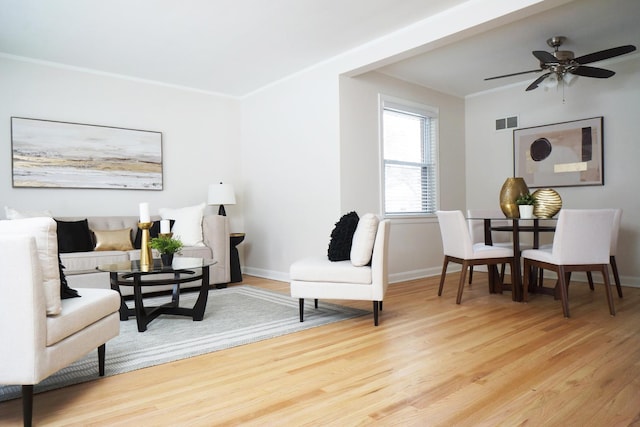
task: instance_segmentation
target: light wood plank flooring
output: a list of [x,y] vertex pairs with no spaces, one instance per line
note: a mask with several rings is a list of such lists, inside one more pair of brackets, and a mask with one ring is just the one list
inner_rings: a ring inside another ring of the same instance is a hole
[[[372,315],[348,320],[282,337],[36,395],[34,417],[35,426],[203,426],[224,425],[349,426],[356,425],[451,426],[617,426],[640,425],[640,289],[624,288],[624,299],[615,298],[617,317],[609,316],[603,286],[591,291],[581,282],[570,287],[571,319],[563,319],[560,303],[549,296],[533,295],[528,304],[511,302],[510,294],[489,295],[485,273],[475,273],[473,286],[466,288],[461,306],[455,304],[457,272],[448,276],[443,297],[437,297],[438,277],[389,285],[379,327],[373,327]],[[0,426],[21,425],[21,400],[0,403]],[[287,293],[289,284],[245,276],[245,283]],[[340,303],[370,309],[370,302],[344,302]]]

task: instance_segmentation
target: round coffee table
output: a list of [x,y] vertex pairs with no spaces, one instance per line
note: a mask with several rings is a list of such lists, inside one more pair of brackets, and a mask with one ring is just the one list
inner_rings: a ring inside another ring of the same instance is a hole
[[[111,264],[99,265],[98,270],[110,273],[111,288],[120,293],[120,286],[132,286],[134,293],[134,309],[129,308],[126,304],[123,296],[121,294],[120,321],[128,320],[132,316],[136,317],[139,332],[144,332],[151,321],[162,314],[189,316],[195,321],[199,321],[203,319],[207,301],[209,288],[209,267],[217,262],[209,259],[182,257],[176,257],[171,265],[163,265],[160,259],[154,259],[152,265],[144,266],[137,260]],[[142,286],[159,286],[162,285],[173,285],[172,300],[168,303],[159,306],[145,307],[143,301]],[[192,308],[179,307],[180,284],[201,280],[198,299]],[[156,277],[161,274],[173,274],[173,277]]]

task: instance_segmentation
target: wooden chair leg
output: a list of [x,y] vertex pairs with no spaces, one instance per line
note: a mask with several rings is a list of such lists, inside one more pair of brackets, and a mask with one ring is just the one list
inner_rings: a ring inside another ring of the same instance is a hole
[[569,279],[569,273],[565,273],[564,267],[559,266],[558,274],[561,299],[564,317],[569,318],[570,316],[568,301],[568,295],[567,282]]
[[447,268],[449,261],[448,255],[444,257],[444,258],[441,276],[438,293],[438,297],[442,295],[443,287],[445,279]]
[[601,270],[603,277],[606,290],[606,295],[609,308],[611,316],[615,316],[615,310],[613,301],[613,297],[609,280],[608,268],[607,265],[603,265]]
[[104,376],[105,372],[105,360],[106,344],[103,344],[98,347],[99,374],[99,376]]
[[314,299],[314,308],[317,309],[318,309],[318,299]]
[[503,263],[501,267],[500,275],[500,279],[504,284],[504,279],[506,268],[506,264]]
[[474,267],[472,266],[470,266],[469,271],[469,278],[468,282],[470,286],[472,283],[473,273]]
[[33,385],[22,385],[23,414],[23,425],[26,427],[32,427],[33,400]]
[[589,271],[586,272],[589,285],[589,287],[593,292],[594,288],[594,284],[592,276],[592,273]]
[[615,256],[611,256],[610,259],[610,263],[614,278],[619,298],[623,298],[622,290],[621,285],[620,279],[617,267]]
[[524,259],[523,272],[523,290],[522,288],[523,294],[523,302],[528,302],[528,291],[530,279],[530,274],[529,274],[531,269],[530,262],[526,259]]
[[374,322],[374,326],[378,326],[379,313],[378,312],[379,306],[379,302],[377,301],[373,301],[373,306]]
[[299,298],[299,316],[300,322],[303,322],[304,304],[304,300],[303,298]]
[[462,269],[459,284],[457,296],[456,301],[457,304],[460,304],[464,288],[464,286],[466,279],[466,274],[469,267],[469,266],[465,260],[462,265]]

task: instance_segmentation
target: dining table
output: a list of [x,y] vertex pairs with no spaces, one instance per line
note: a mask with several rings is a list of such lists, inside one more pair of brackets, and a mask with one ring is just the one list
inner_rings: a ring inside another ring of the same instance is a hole
[[[515,301],[522,301],[523,297],[523,282],[520,259],[521,257],[521,244],[520,233],[533,233],[533,242],[532,247],[537,250],[540,245],[540,234],[543,233],[555,232],[557,218],[534,218],[530,219],[518,218],[495,218],[467,218],[470,220],[482,220],[484,223],[484,237],[486,245],[492,245],[492,232],[508,232],[512,233],[512,241],[514,252],[514,270],[511,275],[511,284],[502,284],[503,290],[512,290],[512,299]],[[495,271],[490,271],[489,279],[494,280],[498,277],[496,264],[488,267]],[[489,283],[493,290],[498,286],[494,283]],[[499,221],[501,225],[492,224],[492,221]],[[505,219],[509,221],[510,225],[504,225]],[[529,283],[535,283],[535,281]]]

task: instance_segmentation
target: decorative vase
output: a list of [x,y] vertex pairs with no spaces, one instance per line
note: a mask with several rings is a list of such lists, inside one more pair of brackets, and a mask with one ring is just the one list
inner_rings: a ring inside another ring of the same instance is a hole
[[511,177],[506,179],[500,191],[500,207],[505,216],[509,218],[519,218],[519,211],[518,206],[515,202],[519,196],[529,193],[529,190],[523,178],[521,177]]
[[533,219],[534,217],[534,205],[518,205],[520,219]]
[[544,189],[537,189],[532,195],[536,198],[536,203],[533,214],[538,218],[551,218],[557,214],[562,207],[562,200],[559,194],[555,190],[548,188]]
[[162,264],[166,266],[171,266],[173,261],[174,255],[173,253],[169,254],[170,253],[164,253],[160,255],[161,257]]

